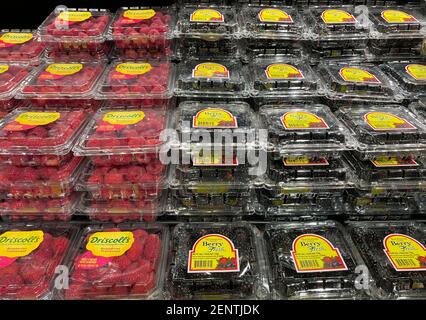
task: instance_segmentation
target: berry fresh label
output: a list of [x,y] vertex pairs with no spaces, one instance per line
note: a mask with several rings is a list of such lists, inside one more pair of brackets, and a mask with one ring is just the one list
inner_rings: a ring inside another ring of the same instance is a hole
[[190,17],[190,22],[215,22],[219,23],[224,22],[224,18],[223,14],[216,10],[212,9],[198,9],[193,12]]
[[262,9],[258,14],[258,18],[260,22],[281,23],[293,23],[293,20],[291,16],[286,12],[282,10],[273,8],[265,8],[267,9]]
[[0,38],[0,48],[10,47],[13,46],[25,43],[33,39],[33,34],[31,33],[21,33],[7,32],[9,33],[4,33]]
[[81,11],[83,12],[75,11],[63,11],[65,12],[61,12],[57,17],[58,22],[65,22],[69,24],[71,24],[85,21],[91,18],[92,17],[92,13],[91,12],[87,12]]
[[299,273],[326,272],[348,270],[345,262],[338,248],[336,248],[324,237],[314,234],[305,234],[296,238],[293,242],[291,254],[293,258],[293,262],[297,272]]
[[325,130],[330,128],[323,118],[311,113],[303,111],[295,111],[293,112],[288,112],[283,115],[281,119],[282,124],[286,130],[300,130],[311,129],[315,128],[316,129],[320,129]]
[[377,157],[371,161],[375,167],[411,167],[420,165],[412,158],[407,159],[396,157],[390,157],[384,156],[382,157]]
[[89,236],[86,246],[86,249],[91,252],[94,256],[107,258],[114,257],[122,256],[130,249],[134,242],[134,237],[132,232],[97,232]]
[[364,117],[366,122],[373,130],[377,131],[400,130],[412,130],[417,128],[406,120],[402,118],[392,114],[380,112],[368,112]]
[[43,73],[40,74],[39,79],[49,80],[53,80],[63,78],[63,77],[73,75],[79,72],[83,69],[83,64],[77,63],[65,64],[59,63],[51,64],[45,69]]
[[232,113],[226,110],[217,108],[218,109],[213,108],[209,109],[205,109],[198,112],[193,118],[193,127],[196,128],[238,128],[237,120]]
[[384,247],[384,251],[386,255],[396,271],[426,271],[426,249],[424,245],[415,239],[409,236],[402,234],[390,234],[384,239],[383,243]]
[[193,165],[196,166],[238,166],[238,158],[236,157],[232,157],[231,159],[227,159],[225,156],[221,155],[220,156],[214,153],[213,154],[200,156],[198,155],[194,155],[193,160]]
[[304,76],[302,72],[297,68],[291,65],[287,64],[284,64],[278,63],[276,64],[272,64],[267,67],[265,71],[267,79],[304,79]]
[[216,234],[210,234],[198,239],[189,253],[188,262],[188,273],[199,273],[208,272],[212,273],[225,272],[236,272],[240,271],[238,253],[238,249],[235,249],[233,242],[228,238],[222,235]]
[[384,21],[388,23],[398,23],[396,24],[403,23],[417,23],[418,21],[415,17],[405,12],[398,10],[385,10],[381,12],[381,15]]
[[4,128],[4,130],[9,131],[21,131],[30,129],[38,126],[42,126],[47,125],[54,122],[58,120],[61,116],[59,112],[25,112],[20,114],[16,117],[14,121],[8,124]]
[[27,256],[37,249],[44,240],[44,235],[43,231],[37,230],[32,231],[8,231],[0,235],[0,268],[6,267],[15,261],[17,258]]
[[144,20],[147,20],[153,18],[156,14],[155,10],[151,9],[144,9],[142,10],[128,10],[124,11],[123,16],[124,20],[123,23],[126,24],[133,24],[138,23]]
[[305,156],[296,156],[294,157],[288,157],[283,159],[283,162],[285,166],[328,166],[329,164],[328,160],[327,159],[322,157],[316,158],[312,158]]
[[152,65],[148,63],[121,63],[115,67],[115,71],[117,72],[112,75],[113,80],[114,79],[130,79],[144,74],[147,73],[152,70]]
[[356,18],[353,15],[346,11],[337,9],[330,9],[322,12],[321,17],[324,23],[329,24],[353,24],[357,22]]
[[417,80],[425,81],[426,79],[426,65],[416,64],[411,64],[406,66],[406,72],[412,77]]
[[360,68],[352,67],[345,67],[340,69],[339,74],[342,79],[349,82],[364,83],[375,83],[380,84],[381,82],[377,77],[368,71]]
[[9,70],[9,66],[7,65],[0,65],[0,74],[2,74],[8,71]]
[[195,78],[214,78],[229,79],[229,70],[224,66],[220,64],[207,62],[208,63],[203,63],[199,64],[193,69],[192,73],[192,77]]
[[129,125],[133,125],[138,123],[145,118],[145,113],[142,111],[113,111],[105,114],[103,117],[102,121],[96,129],[97,132],[115,131],[123,128]]

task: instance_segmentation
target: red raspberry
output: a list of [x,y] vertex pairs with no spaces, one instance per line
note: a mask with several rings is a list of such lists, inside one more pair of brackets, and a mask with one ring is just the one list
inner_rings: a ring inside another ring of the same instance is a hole
[[67,238],[63,237],[58,237],[53,240],[53,245],[55,252],[56,255],[62,255],[66,251],[68,247],[69,241]]
[[113,264],[117,265],[119,269],[123,271],[124,270],[128,268],[131,265],[132,261],[125,255],[121,255],[123,256],[116,257],[112,260],[112,264]]
[[132,261],[136,261],[140,258],[142,257],[144,250],[144,242],[135,239],[135,240],[132,246],[127,252],[126,254],[128,258]]
[[156,261],[160,253],[161,245],[161,241],[158,235],[154,234],[150,234],[147,239],[145,245],[143,254],[146,258],[152,262]]
[[145,273],[144,277],[141,277],[138,282],[133,287],[131,291],[131,294],[136,295],[141,295],[146,294],[153,290],[154,289],[156,285],[155,280],[155,275],[154,271],[149,273]]
[[65,298],[71,300],[75,299],[76,300],[84,298],[88,290],[86,286],[85,285],[77,284],[74,283],[70,285],[68,289],[65,290]]
[[24,281],[33,284],[43,281],[45,274],[46,270],[44,265],[40,265],[36,264],[27,263],[22,266],[20,270],[20,274]]

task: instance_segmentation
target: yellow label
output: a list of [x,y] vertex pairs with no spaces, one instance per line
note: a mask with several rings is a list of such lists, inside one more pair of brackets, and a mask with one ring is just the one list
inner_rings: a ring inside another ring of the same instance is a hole
[[305,234],[296,238],[293,242],[291,254],[293,258],[293,262],[297,272],[299,273],[326,272],[348,270],[345,262],[338,248],[336,248],[324,237],[314,234]]
[[83,64],[78,63],[74,64],[74,63],[70,64],[54,63],[56,64],[51,64],[44,70],[47,72],[54,75],[65,76],[67,76],[75,74],[79,72],[83,69]]
[[308,187],[284,187],[282,188],[281,189],[281,193],[285,195],[290,195],[303,194],[307,194],[313,191],[312,190],[312,189]]
[[289,112],[285,113],[281,119],[281,122],[286,130],[291,130],[318,129],[329,129],[328,125],[323,118],[317,116],[309,112],[303,111],[295,111],[293,112]]
[[221,155],[220,156],[215,153],[210,154],[212,155],[204,155],[202,156],[198,155],[194,155],[193,160],[193,165],[196,166],[238,166],[238,160],[235,156],[231,159],[227,160],[225,156]]
[[321,158],[312,158],[305,156],[295,156],[293,157],[287,157],[283,159],[283,162],[285,166],[328,166],[329,164],[328,160],[325,158],[319,157]]
[[339,73],[342,79],[349,82],[366,83],[381,83],[381,81],[374,75],[368,71],[355,67],[345,67],[341,69],[340,69]]
[[108,258],[121,256],[127,252],[132,246],[134,242],[134,237],[132,232],[96,232],[90,236],[88,240],[86,245],[86,249],[91,252],[95,256],[104,257]]
[[118,72],[127,75],[141,75],[146,73],[152,70],[152,68],[151,64],[147,63],[120,63],[122,64],[117,65],[115,69]]
[[228,272],[236,272],[240,271],[239,263],[238,250],[234,246],[233,242],[228,238],[219,234],[209,234],[197,240],[189,254],[188,259],[188,273],[200,273],[207,272],[211,273]]
[[37,126],[41,126],[46,125],[52,123],[56,121],[60,118],[60,113],[58,112],[26,112],[20,114],[15,118],[15,122],[16,122],[22,125]]
[[415,79],[418,80],[422,80],[422,81],[426,80],[426,65],[416,64],[411,64],[406,66],[406,72]]
[[229,192],[230,187],[226,185],[203,184],[201,183],[194,188],[194,192],[196,193],[203,194],[224,194]]
[[87,20],[92,17],[92,13],[90,12],[67,11],[63,11],[65,12],[61,12],[58,16],[58,19],[68,22],[81,22]]
[[44,239],[44,235],[43,231],[36,230],[34,231],[8,231],[0,235],[0,257],[13,258],[28,256],[32,252],[38,248]]
[[267,67],[265,71],[266,75],[268,79],[303,79],[304,77],[303,73],[297,68],[291,65],[287,64],[278,63],[276,64],[272,64]]
[[197,65],[193,70],[192,73],[192,77],[195,78],[221,78],[228,79],[229,77],[229,70],[224,66],[218,63],[206,62],[207,63],[202,63]]
[[409,130],[416,129],[416,127],[406,120],[395,115],[387,113],[381,112],[368,112],[364,117],[366,122],[372,129],[376,131],[389,130]]
[[326,10],[322,13],[321,17],[324,23],[329,24],[353,24],[357,21],[353,15],[346,11],[337,9],[328,9],[330,10]]
[[190,17],[190,21],[193,22],[224,22],[224,16],[219,11],[212,9],[198,9],[193,12]]
[[389,260],[392,264],[396,271],[426,271],[426,249],[424,245],[415,239],[409,236],[402,234],[390,234],[384,239],[383,243],[384,247],[384,251],[387,256]]
[[385,10],[381,12],[381,14],[382,18],[388,23],[417,23],[418,21],[416,18],[409,14],[405,12],[398,10]]
[[9,66],[7,65],[0,65],[0,74],[7,72],[9,70]]
[[142,111],[112,111],[114,112],[109,112],[104,115],[103,120],[104,121],[110,124],[117,125],[133,125],[143,120],[146,114]]
[[396,157],[380,156],[382,157],[377,157],[371,161],[375,167],[399,167],[410,166],[408,167],[414,166],[418,166],[419,164],[413,159],[407,159]]
[[155,16],[156,13],[155,10],[151,9],[145,9],[141,10],[128,10],[124,11],[123,16],[124,17],[131,20],[145,20],[150,19]]
[[263,9],[258,13],[258,17],[259,21],[263,22],[282,23],[293,23],[293,20],[291,16],[286,12],[282,10],[273,8],[265,8],[267,9]]
[[237,120],[232,113],[226,110],[218,108],[209,108],[199,111],[193,118],[193,127],[196,128],[238,128]]
[[0,38],[0,40],[2,43],[11,44],[22,44],[27,42],[33,39],[33,34],[31,33],[22,33],[6,32],[8,33],[4,33]]

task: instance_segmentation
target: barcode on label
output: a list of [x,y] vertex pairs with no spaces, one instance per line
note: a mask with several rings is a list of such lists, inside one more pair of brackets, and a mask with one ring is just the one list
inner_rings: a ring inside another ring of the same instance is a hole
[[194,260],[194,268],[197,269],[209,269],[213,268],[213,261],[209,260]]
[[299,263],[301,268],[318,268],[322,267],[318,264],[318,262],[314,260],[300,260]]
[[400,259],[395,259],[396,264],[401,267],[411,267],[416,266],[416,262],[414,260],[410,259],[404,259],[398,258]]

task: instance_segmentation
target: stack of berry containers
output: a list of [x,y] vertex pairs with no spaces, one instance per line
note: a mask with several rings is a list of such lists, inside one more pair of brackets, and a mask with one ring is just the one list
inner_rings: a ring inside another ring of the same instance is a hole
[[33,66],[38,66],[41,62],[44,56],[45,48],[44,44],[38,40],[37,34],[34,30],[8,29],[2,29],[0,32],[0,63],[18,63]]
[[262,182],[258,184],[256,189],[259,205],[258,211],[265,214],[268,220],[286,220],[325,219],[329,216],[337,216],[344,213],[344,198],[346,189],[352,187],[352,175],[349,166],[342,158],[342,153],[352,147],[353,140],[344,125],[338,120],[327,106],[313,103],[304,104],[272,105],[262,107],[259,111],[261,129],[268,130],[268,144],[266,148],[268,155],[267,171]]
[[87,162],[79,179],[78,190],[87,192],[80,204],[80,211],[87,214],[92,221],[120,223],[126,221],[154,221],[162,211],[165,183],[165,177],[167,169],[160,160],[160,151],[164,144],[160,137],[161,132],[168,127],[168,118],[165,108],[113,108],[103,107],[95,114],[81,135],[74,149],[74,154],[88,158]]
[[426,170],[424,155],[426,148],[426,126],[413,114],[406,108],[400,105],[382,106],[372,105],[367,107],[343,107],[337,113],[338,117],[348,128],[356,141],[353,151],[349,152],[345,156],[356,176],[355,188],[349,191],[347,200],[349,219],[409,219],[417,212],[416,195],[423,193]]
[[47,55],[49,59],[55,62],[61,62],[84,61],[88,62],[93,61],[106,60],[111,50],[111,45],[107,40],[107,33],[112,17],[111,13],[105,9],[77,9],[69,8],[65,9],[57,8],[46,19],[40,26],[38,31],[40,39],[46,46],[48,51]]
[[115,53],[119,58],[132,60],[139,59],[157,59],[172,58],[174,54],[174,32],[176,8],[173,6],[168,7],[123,7],[118,10],[109,29],[108,36],[115,44]]
[[72,156],[71,150],[85,123],[87,116],[83,111],[75,111],[68,109],[43,111],[39,111],[33,108],[18,108],[9,114],[0,125],[0,154],[1,170],[0,187],[1,193],[0,212],[4,219],[15,221],[22,220],[65,221],[70,220],[80,196],[73,191],[82,166],[84,159]]

